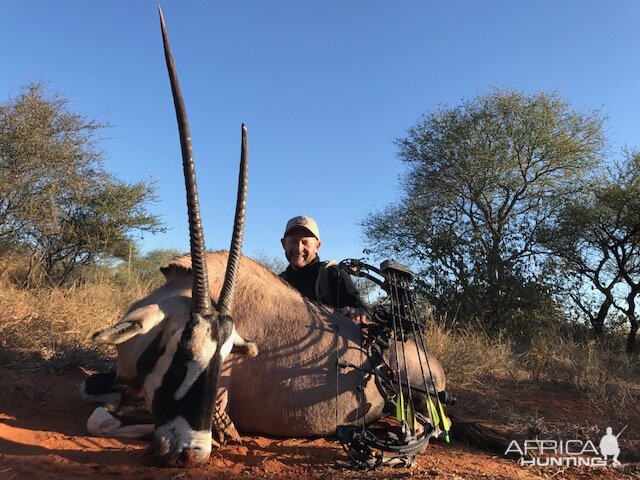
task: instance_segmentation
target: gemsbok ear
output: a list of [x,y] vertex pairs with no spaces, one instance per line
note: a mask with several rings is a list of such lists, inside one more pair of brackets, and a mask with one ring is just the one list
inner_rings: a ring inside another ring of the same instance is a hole
[[136,321],[122,321],[112,327],[97,332],[92,335],[92,339],[95,343],[114,345],[121,343],[135,336],[142,331],[142,326],[140,322]]
[[162,321],[165,317],[164,313],[157,305],[153,304],[130,311],[120,322],[113,326],[99,331],[92,335],[92,340],[97,343],[104,344],[116,345],[136,336],[147,332]]

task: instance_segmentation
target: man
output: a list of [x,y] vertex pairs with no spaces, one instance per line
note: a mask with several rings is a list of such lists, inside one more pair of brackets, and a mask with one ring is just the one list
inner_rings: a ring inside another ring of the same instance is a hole
[[321,244],[319,230],[316,222],[311,217],[300,215],[289,220],[286,225],[284,234],[281,241],[289,266],[279,275],[305,297],[338,309],[344,314],[360,325],[368,324],[368,309],[363,303],[348,273],[339,268],[334,262],[321,262],[318,254]]

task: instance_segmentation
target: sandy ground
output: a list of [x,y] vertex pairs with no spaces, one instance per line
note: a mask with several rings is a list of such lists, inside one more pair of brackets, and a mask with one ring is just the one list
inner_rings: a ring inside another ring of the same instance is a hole
[[[214,451],[207,465],[186,470],[155,467],[143,464],[145,442],[108,439],[87,436],[84,423],[94,407],[83,403],[78,395],[78,385],[86,374],[80,370],[62,373],[20,373],[0,367],[0,480],[41,479],[155,479],[280,478],[303,480],[311,479],[358,478],[386,479],[407,478],[442,479],[523,479],[546,478],[597,479],[640,478],[640,467],[631,460],[623,469],[607,468],[522,468],[513,460],[472,448],[460,440],[454,440],[450,446],[437,441],[419,456],[418,465],[412,469],[387,467],[368,472],[358,471],[339,465],[348,458],[335,439],[279,439],[245,435],[243,445],[228,445]],[[540,405],[525,405],[530,395],[520,395],[525,407],[539,409]],[[575,414],[580,405],[569,404],[567,415]],[[462,401],[460,410],[468,409],[469,402]],[[629,453],[630,445],[621,444],[621,448]],[[503,392],[497,391],[497,402]],[[626,456],[636,461],[634,455]]]

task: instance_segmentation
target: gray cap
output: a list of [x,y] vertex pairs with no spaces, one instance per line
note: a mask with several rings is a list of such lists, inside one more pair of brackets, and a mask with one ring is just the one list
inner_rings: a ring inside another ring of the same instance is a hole
[[292,229],[297,228],[303,228],[307,230],[315,237],[320,240],[319,230],[316,221],[312,218],[308,216],[304,215],[300,215],[292,218],[287,222],[284,234],[285,237]]

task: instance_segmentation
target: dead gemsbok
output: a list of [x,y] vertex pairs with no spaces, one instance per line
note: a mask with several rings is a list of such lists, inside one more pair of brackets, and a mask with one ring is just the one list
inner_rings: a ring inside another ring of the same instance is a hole
[[212,419],[218,382],[223,361],[232,350],[254,356],[258,353],[254,343],[245,342],[237,333],[230,315],[232,306],[244,227],[247,183],[247,147],[246,128],[242,125],[242,144],[237,203],[230,251],[226,264],[223,284],[215,309],[211,301],[205,252],[205,245],[197,193],[195,172],[189,128],[184,105],[171,53],[163,15],[160,9],[160,19],[165,53],[179,128],[187,197],[193,269],[190,273],[191,294],[181,298],[190,297],[188,310],[176,316],[170,306],[177,299],[164,287],[152,294],[158,301],[153,305],[134,304],[123,319],[113,327],[94,334],[94,341],[118,345],[118,378],[142,393],[153,416],[156,427],[149,450],[150,455],[161,464],[201,463],[208,458],[212,445]]
[[[231,252],[204,253],[193,181],[193,167],[184,112],[174,73],[170,75],[178,112],[188,190],[192,192],[189,202],[192,252],[161,267],[167,283],[134,304],[118,324],[94,336],[98,342],[118,344],[116,383],[126,385],[143,394],[156,423],[144,431],[155,431],[150,451],[162,463],[203,462],[211,450],[211,420],[216,398],[220,401],[219,412],[226,410],[240,432],[287,437],[299,436],[310,437],[336,434],[336,426],[369,423],[382,416],[386,401],[371,374],[372,363],[363,347],[363,332],[355,323],[335,310],[311,302],[263,266],[239,254],[246,171],[242,169]],[[445,390],[445,374],[439,362],[425,352],[421,341],[409,338],[402,344],[403,354],[398,362],[397,341],[386,354],[390,367],[399,370],[406,366],[406,381],[416,386],[424,382],[423,365],[428,358],[432,382],[424,389],[433,396]],[[114,419],[103,409],[104,417],[96,416],[89,429],[95,435],[131,436],[142,431],[112,428]],[[224,364],[217,397],[215,391],[220,363],[231,349],[230,337],[243,356],[230,357]],[[170,72],[173,68],[165,34],[165,49]],[[414,388],[413,393],[424,405],[424,395]],[[215,302],[218,311],[210,312],[209,297]],[[246,343],[233,329],[240,333],[256,343]],[[256,345],[260,346],[260,357],[248,358],[256,353]],[[243,147],[242,164],[246,162],[246,151]],[[341,363],[355,368],[338,368]]]

